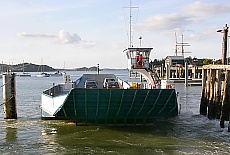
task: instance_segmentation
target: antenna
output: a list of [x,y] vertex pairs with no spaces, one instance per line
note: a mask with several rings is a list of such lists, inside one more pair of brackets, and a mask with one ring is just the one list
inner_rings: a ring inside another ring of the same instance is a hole
[[132,4],[132,0],[130,0],[130,24],[129,22],[130,26],[130,35],[129,42],[129,46],[132,47],[132,6],[131,8]]
[[130,10],[129,9],[130,14],[129,25],[129,47],[130,47],[134,46],[132,44],[132,9],[135,8],[139,8],[137,7],[132,7],[132,0],[130,0],[130,6],[128,7],[123,7],[125,8],[129,8]]

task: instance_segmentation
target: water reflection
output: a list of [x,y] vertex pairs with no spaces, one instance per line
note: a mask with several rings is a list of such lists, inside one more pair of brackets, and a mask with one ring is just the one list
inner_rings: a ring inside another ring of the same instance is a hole
[[172,137],[168,136],[168,131],[172,130],[173,126],[168,122],[169,124],[163,122],[159,122],[153,126],[149,126],[143,127],[139,126],[133,127],[113,127],[91,126],[77,126],[73,123],[70,123],[62,121],[50,121],[42,131],[42,136],[45,143],[50,145],[50,141],[57,146],[56,151],[61,150],[65,152],[66,154],[70,153],[81,154],[105,154],[109,153],[116,154],[149,154],[163,152],[168,154],[172,154],[176,148],[175,145],[177,140]]
[[17,125],[17,120],[12,119],[12,120],[10,119],[8,120],[4,120],[2,124],[2,128],[4,129],[2,129],[5,136],[4,137],[5,142],[16,142],[18,137],[17,136],[17,128],[16,123]]
[[17,128],[6,127],[5,130],[5,141],[8,142],[15,142],[17,139]]

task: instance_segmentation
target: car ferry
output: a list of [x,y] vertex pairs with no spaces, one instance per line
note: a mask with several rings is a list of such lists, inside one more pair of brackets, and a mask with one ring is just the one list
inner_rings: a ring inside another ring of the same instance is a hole
[[[177,116],[179,107],[177,100],[177,94],[173,86],[173,84],[168,81],[161,81],[149,67],[149,56],[152,48],[129,48],[125,50],[128,60],[128,68],[133,71],[138,73],[143,76],[146,82],[137,82],[135,83],[123,80],[112,74],[100,74],[99,72],[95,74],[84,74],[78,79],[72,82],[69,75],[65,75],[64,82],[44,91],[42,95],[41,115],[42,119],[60,119],[73,121],[78,125],[103,125],[108,126],[145,125],[152,124],[157,118],[167,118]],[[88,85],[89,82],[94,83],[92,88]],[[116,83],[114,88],[110,82]]]

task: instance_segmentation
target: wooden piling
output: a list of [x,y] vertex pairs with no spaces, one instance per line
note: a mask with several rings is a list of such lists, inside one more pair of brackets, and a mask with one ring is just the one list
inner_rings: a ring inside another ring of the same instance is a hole
[[216,78],[214,86],[215,91],[214,89],[214,108],[215,118],[220,119],[221,103],[222,103],[221,94],[221,74],[222,76],[221,72],[223,71],[219,70],[216,70],[216,75],[215,80]]
[[188,64],[186,60],[185,65],[185,84],[184,84],[187,88],[188,84]]
[[208,102],[207,98],[208,98],[207,94],[208,96],[207,89],[207,76],[208,78],[207,74],[207,70],[203,69],[202,70],[202,94],[200,108],[200,114],[203,115],[207,115],[207,110]]
[[5,73],[7,74],[3,74],[3,92],[4,108],[4,119],[17,119],[17,115],[16,102],[16,98],[15,75],[14,73]]
[[230,71],[228,70],[227,69],[225,76],[225,82],[223,96],[223,100],[221,110],[220,121],[220,125],[223,129],[224,127],[224,121],[229,121],[230,107]]
[[[229,121],[230,111],[230,65],[205,65],[207,66],[203,66],[202,75],[202,93],[200,107],[200,114],[205,115],[207,115],[209,119],[220,119],[220,127],[224,128],[224,121]],[[230,130],[230,124],[229,126],[229,132]]]
[[214,93],[215,95],[214,91],[215,75],[215,71],[217,70],[211,69],[209,72],[209,82],[208,80],[209,84],[209,91],[208,106],[208,117],[209,119],[213,119],[215,118],[215,114],[214,103],[215,105],[214,100]]

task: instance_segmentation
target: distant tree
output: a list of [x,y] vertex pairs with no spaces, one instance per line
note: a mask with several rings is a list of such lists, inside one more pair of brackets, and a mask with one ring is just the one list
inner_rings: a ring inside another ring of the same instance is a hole
[[149,65],[154,66],[160,66],[165,63],[165,60],[164,59],[158,60],[159,59],[155,59],[149,63],[151,64]]
[[203,65],[213,64],[213,60],[211,59],[203,59]]
[[193,64],[193,60],[191,56],[188,56],[190,57],[185,58],[186,62],[190,65]]
[[[185,61],[187,61],[189,65],[201,66],[205,65],[214,64],[221,64],[222,60],[221,62],[221,59],[216,60],[214,59],[202,58],[204,59],[199,59],[195,57],[192,58],[190,55],[189,57],[185,58]],[[165,63],[165,60],[164,59],[158,60],[160,59],[154,59],[154,60],[150,62],[150,66],[152,67],[153,66],[157,67],[155,66],[160,66]],[[228,59],[229,65],[230,63],[230,56]]]
[[192,65],[201,66],[203,65],[203,59],[199,59],[195,57],[194,57],[192,61],[193,61],[192,64]]
[[217,61],[216,59],[215,64],[220,65],[222,64],[222,60],[220,59],[218,60]]

